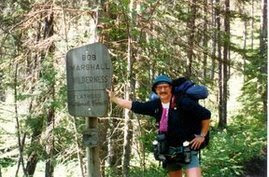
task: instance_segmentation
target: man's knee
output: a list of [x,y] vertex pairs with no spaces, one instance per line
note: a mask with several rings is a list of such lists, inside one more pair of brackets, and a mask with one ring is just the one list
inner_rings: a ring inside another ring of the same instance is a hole
[[182,177],[182,171],[180,170],[176,170],[178,171],[171,171],[167,174],[169,174],[169,177]]
[[187,176],[188,177],[202,177],[201,172],[201,168],[199,167],[193,167],[195,168],[190,168],[186,170]]

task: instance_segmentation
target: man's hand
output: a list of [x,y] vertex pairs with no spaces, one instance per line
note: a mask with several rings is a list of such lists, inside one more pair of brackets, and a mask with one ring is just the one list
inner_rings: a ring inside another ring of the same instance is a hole
[[199,149],[199,148],[204,141],[205,141],[205,137],[200,135],[195,135],[195,138],[190,142],[191,146],[191,148],[195,150],[195,149]]
[[201,125],[202,126],[201,129],[201,134],[199,135],[195,135],[195,138],[189,143],[193,144],[191,146],[192,149],[199,149],[201,145],[205,140],[205,136],[206,136],[209,129],[210,121],[210,119],[204,119],[206,120],[202,120]]
[[118,105],[123,108],[130,109],[131,109],[132,103],[132,101],[126,100],[115,96],[114,92],[108,89],[105,90],[107,91],[109,98],[110,96],[110,100]]

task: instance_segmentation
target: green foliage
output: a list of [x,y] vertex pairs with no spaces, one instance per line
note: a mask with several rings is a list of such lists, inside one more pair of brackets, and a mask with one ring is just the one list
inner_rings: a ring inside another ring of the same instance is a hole
[[266,146],[266,126],[259,121],[253,117],[244,115],[239,115],[235,117],[234,116],[235,122],[223,131],[213,130],[211,134],[211,138],[210,147],[204,150],[202,158],[202,166],[204,173],[204,177],[215,177],[222,176],[222,177],[239,176],[244,173],[244,163],[250,160],[255,157],[259,157],[264,156],[263,148]]
[[62,111],[62,110],[66,108],[66,105],[65,105],[67,102],[67,85],[61,84],[63,85],[59,85],[58,88],[58,93],[54,101],[55,107]]
[[[56,144],[55,145],[55,150],[59,153],[60,153],[65,150],[69,148],[70,146],[71,145],[75,143],[74,130],[69,130],[62,126],[60,127],[55,128],[53,132]],[[71,157],[69,158],[74,158],[72,157]]]
[[129,176],[132,177],[142,177],[140,176],[147,177],[162,177],[166,176],[166,171],[160,166],[154,165],[156,164],[152,164],[148,167],[144,169],[146,170],[144,170],[140,167],[134,167],[130,169],[130,173]]
[[115,177],[119,176],[119,172],[120,174],[119,169],[111,168],[106,168],[105,173],[107,177]]
[[53,63],[52,62],[48,62],[46,61],[42,63],[43,67],[42,65],[41,77],[41,81],[46,83],[46,84],[50,86],[50,85],[54,85],[55,83],[55,78],[57,77],[55,77],[57,73],[57,70],[53,67]]
[[264,81],[262,82],[266,81],[266,70],[264,70],[267,62],[267,54],[262,54],[260,53],[260,49],[256,49],[252,50],[247,50],[246,53],[246,58],[248,62],[244,72],[245,75],[247,80],[252,80],[250,79],[256,78],[259,80]]
[[[131,167],[128,176],[131,177],[139,177],[143,176],[144,177],[162,177],[166,176],[166,172],[162,167],[157,165],[153,163],[152,162],[149,166],[144,169],[140,167]],[[118,169],[117,169],[110,168],[106,169],[106,176],[109,177],[118,177],[120,172],[119,173]]]
[[[223,177],[240,176],[244,174],[245,168],[244,169],[245,164],[252,160],[254,158],[263,158],[264,154],[264,148],[266,145],[266,125],[261,121],[254,116],[243,114],[241,114],[233,117],[233,123],[223,130],[221,130],[214,128],[212,129],[210,134],[211,138],[209,146],[206,149],[202,150],[202,155],[201,162],[202,166],[203,176],[208,177]],[[162,169],[162,167],[158,167],[153,165],[154,166],[147,167],[144,172],[142,168],[131,168],[131,176],[137,176],[140,174],[144,174],[146,177],[151,175],[154,176],[165,176],[165,170]],[[139,139],[144,143],[147,155],[148,154],[152,153],[152,146],[151,142],[155,137],[155,133],[150,131]],[[146,158],[148,162],[152,164],[156,163],[155,159],[151,159],[147,156]]]
[[25,147],[25,155],[26,153],[29,157],[31,154],[32,153],[36,153],[38,159],[43,160],[47,159],[46,158],[46,152],[44,147],[42,147],[44,146],[40,144],[40,142],[35,141],[30,144],[27,144]]
[[28,133],[30,133],[37,134],[35,133],[40,132],[42,131],[45,118],[44,115],[35,115],[34,114],[27,116],[27,117],[25,121],[25,124],[27,127],[31,132]]
[[254,116],[261,119],[265,122],[266,113],[267,111],[265,110],[266,106],[267,94],[267,74],[266,69],[267,63],[266,56],[262,55],[259,50],[250,50],[247,54],[247,59],[249,63],[245,66],[244,77],[245,75],[245,81],[244,85],[242,89],[243,93],[241,97],[240,96],[240,100],[243,104],[245,109],[244,109],[249,115]]
[[10,158],[0,158],[0,166],[4,168],[11,166],[13,166],[16,162],[14,159]]
[[153,151],[153,147],[152,143],[156,137],[156,133],[154,129],[152,130],[151,130],[147,132],[142,136],[141,136],[139,140],[144,144],[145,152],[148,153],[152,153]]

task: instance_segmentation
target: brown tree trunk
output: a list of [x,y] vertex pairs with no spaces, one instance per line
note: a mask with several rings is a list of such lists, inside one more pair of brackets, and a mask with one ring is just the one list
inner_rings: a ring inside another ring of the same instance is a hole
[[[55,109],[53,105],[51,105],[51,107],[49,109],[47,119],[47,128],[52,127],[52,130],[49,130],[49,133],[46,145],[46,151],[47,155],[45,171],[45,177],[53,177],[54,167],[53,163],[54,159],[54,137],[53,133],[54,129]],[[54,27],[53,22],[54,24],[54,18],[53,13],[50,13],[45,19],[45,24],[44,34],[43,38],[45,39],[51,37],[54,33]],[[55,83],[53,83],[52,82],[50,94],[51,93],[52,100],[55,100]],[[54,47],[52,44],[49,48],[48,52],[51,53],[55,52],[54,51]]]
[[[263,0],[262,3],[262,9],[261,22],[260,39],[260,56],[262,57],[264,65],[261,68],[261,73],[263,73],[267,75],[267,64],[268,66],[267,59],[267,52],[268,48],[267,43],[268,42],[267,35],[267,30],[268,25],[267,18],[267,0]],[[264,120],[268,119],[267,118],[267,96],[268,84],[264,83],[262,84],[266,84],[265,88],[262,92],[263,110],[265,114],[265,116]]]
[[208,32],[207,28],[208,22],[207,17],[206,13],[207,15],[207,11],[208,5],[207,0],[204,0],[204,5],[203,3],[204,9],[204,24],[203,31],[204,29],[203,40],[203,47],[204,49],[203,56],[204,54],[203,59],[203,76],[205,80],[207,77],[207,64],[208,48],[208,39],[207,30]]
[[[51,128],[53,129],[49,130],[49,134],[50,134],[47,138],[46,148],[47,158],[45,166],[45,177],[53,177],[54,167],[53,163],[54,159],[54,137],[53,132],[54,128],[55,110],[55,109],[53,106],[49,109],[47,127],[53,127]],[[54,86],[52,87],[53,91],[52,95],[53,101],[55,98],[55,90]]]
[[[217,34],[216,30],[213,34],[212,39],[212,58],[211,73],[210,78],[213,82],[214,80],[215,75],[216,55],[217,39]],[[212,8],[212,19],[213,29],[216,29],[216,19],[217,21],[216,14],[216,10],[217,12],[215,5],[214,0],[211,0]]]
[[223,66],[222,55],[221,48],[222,50],[221,41],[221,25],[220,14],[220,10],[221,6],[220,5],[220,1],[218,0],[216,0],[216,14],[217,32],[217,40],[218,58],[218,62],[219,60],[218,67],[218,83],[219,87],[218,98],[219,106],[218,104],[219,120],[219,127],[221,127],[223,126],[222,122],[223,118]]
[[38,161],[38,157],[37,153],[33,151],[28,158],[28,160],[26,168],[27,173],[29,176],[33,176],[35,171],[36,166]]
[[[243,49],[246,50],[247,48],[247,19],[244,19],[244,40]],[[243,71],[247,70],[246,69],[246,58],[247,57],[243,56]],[[246,81],[246,78],[244,74],[244,81]]]
[[187,27],[190,32],[188,38],[187,61],[187,67],[186,76],[189,77],[192,75],[192,70],[193,56],[194,41],[195,31],[195,27],[196,9],[196,1],[198,0],[191,0],[190,11],[190,17],[187,24]]
[[[268,54],[266,53],[267,49],[267,0],[262,0],[262,10],[261,21],[260,38],[260,53],[264,56],[265,56]],[[264,69],[263,69],[264,71],[266,70]]]
[[[35,171],[36,166],[39,159],[38,160],[38,156],[36,152],[37,151],[32,151],[28,157],[27,162],[26,169],[27,173],[29,176],[33,176]],[[41,131],[42,131],[42,127],[36,127],[33,131],[33,133],[31,139],[31,144],[39,143],[40,139]]]
[[[32,62],[27,60],[27,72],[29,75],[33,75],[31,80],[32,84],[31,89],[31,93],[33,93],[35,88],[34,83],[37,79],[38,80],[39,75],[37,73],[36,69],[40,64],[39,56],[40,54],[39,53],[35,53],[34,60],[33,64],[30,63]],[[38,160],[38,156],[36,152],[34,151],[32,151],[28,156],[26,167],[27,174],[31,176],[32,175],[34,175],[35,170]],[[31,146],[36,143],[39,143],[40,139],[41,131],[42,133],[42,128],[40,127],[35,127],[31,136],[31,142],[30,144]],[[42,26],[40,22],[38,23],[38,24],[36,36],[36,41],[37,43],[40,41],[41,37],[41,28]],[[30,101],[29,108],[29,113],[30,113],[34,112],[33,107],[34,102],[34,98],[32,97]],[[42,15],[40,15],[40,20],[41,22],[42,16]]]
[[23,154],[24,145],[24,141],[22,141],[21,136],[21,129],[19,119],[18,112],[17,95],[18,97],[17,89],[18,81],[17,83],[18,69],[18,64],[16,64],[15,67],[14,84],[14,95],[15,105],[14,103],[15,108],[15,112],[16,124],[17,134],[19,149],[19,159],[17,168],[16,173],[16,177],[18,173],[20,168],[20,164],[22,164],[23,172],[25,176],[28,176],[25,168]]
[[253,0],[251,2],[251,49],[253,49],[254,45],[254,29],[255,31],[254,26],[254,21],[255,17],[254,12],[254,5],[255,1]]
[[225,14],[224,25],[225,35],[223,51],[223,62],[220,62],[221,65],[222,63],[223,69],[223,78],[222,76],[223,82],[222,80],[223,87],[223,89],[222,100],[223,98],[221,110],[222,111],[219,124],[220,127],[224,127],[227,126],[227,107],[228,89],[228,67],[229,63],[228,58],[229,58],[230,34],[230,2],[229,0],[225,0]]

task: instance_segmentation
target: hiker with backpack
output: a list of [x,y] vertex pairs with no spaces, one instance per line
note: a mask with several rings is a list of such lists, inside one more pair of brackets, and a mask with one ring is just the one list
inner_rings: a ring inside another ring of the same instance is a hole
[[201,177],[201,170],[198,155],[198,151],[206,146],[208,142],[209,118],[210,120],[211,115],[210,111],[198,104],[198,99],[203,96],[199,90],[199,89],[203,90],[202,86],[195,88],[195,85],[189,82],[184,78],[180,78],[174,81],[169,77],[165,75],[159,75],[153,82],[152,90],[154,93],[154,99],[146,102],[131,101],[116,97],[112,91],[108,90],[107,91],[111,101],[124,108],[129,109],[136,113],[151,116],[155,118],[158,125],[158,134],[155,141],[153,142],[154,148],[154,158],[162,162],[163,166],[167,170],[170,177],[181,177],[183,168],[186,170],[187,177]]

